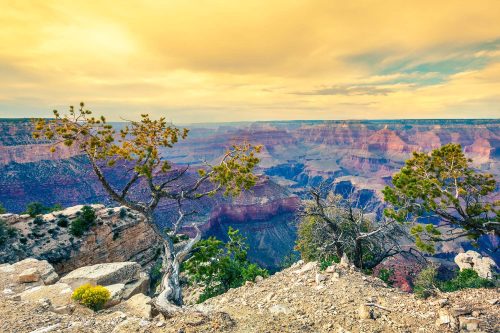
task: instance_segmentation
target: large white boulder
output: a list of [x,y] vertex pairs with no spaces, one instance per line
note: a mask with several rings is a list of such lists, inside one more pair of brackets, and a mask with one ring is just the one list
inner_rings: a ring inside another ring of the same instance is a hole
[[474,251],[470,250],[464,253],[460,253],[454,258],[455,263],[459,266],[460,270],[467,269],[472,269],[477,272],[479,276],[488,279],[492,279],[495,271],[496,267],[494,260],[488,257],[484,257],[480,254]]
[[74,289],[80,286],[88,283],[94,285],[100,285],[107,286],[117,284],[126,284],[133,281],[139,280],[141,277],[141,266],[135,262],[120,262],[116,263],[107,263],[81,267],[69,273],[60,280],[60,282],[68,284]]

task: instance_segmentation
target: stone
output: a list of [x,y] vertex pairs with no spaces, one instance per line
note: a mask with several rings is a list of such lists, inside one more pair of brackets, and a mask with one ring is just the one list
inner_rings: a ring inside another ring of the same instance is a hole
[[493,279],[494,273],[497,267],[493,259],[488,257],[484,257],[480,254],[474,251],[470,250],[464,253],[459,253],[454,259],[455,263],[459,266],[460,270],[467,269],[472,269],[477,272],[480,277],[489,279]]
[[326,273],[334,273],[336,270],[336,266],[334,265],[330,265],[332,266],[328,266],[325,270]]
[[326,276],[322,274],[318,273],[316,273],[315,277],[315,281],[317,285],[321,284],[322,282],[326,280]]
[[465,330],[468,331],[476,331],[478,330],[481,323],[481,320],[477,318],[471,317],[459,317],[459,324],[460,328]]
[[300,269],[293,271],[294,274],[298,274],[299,275],[309,271],[316,268],[317,266],[317,262],[308,262],[308,263],[301,267]]
[[364,304],[362,304],[358,309],[358,315],[360,319],[373,319],[374,317],[372,308]]
[[29,332],[32,333],[46,333],[54,331],[58,329],[62,325],[58,323],[53,325],[52,325],[36,329],[36,330]]
[[269,312],[275,314],[285,314],[290,313],[290,310],[288,308],[281,304],[275,304],[269,308]]
[[35,268],[29,268],[24,270],[18,275],[18,279],[19,283],[27,283],[36,282],[40,280],[41,276],[40,277],[40,272]]
[[436,321],[436,326],[439,327],[444,325],[452,328],[456,326],[456,319],[445,309],[440,309],[439,313],[438,314],[438,318]]
[[130,282],[125,285],[125,289],[123,295],[123,299],[128,299],[133,296],[139,293],[147,294],[149,290],[150,280],[149,281],[149,276],[146,272],[141,272],[138,280]]
[[487,300],[488,303],[492,305],[494,305],[498,303],[500,301],[497,299],[490,299],[492,300]]
[[125,311],[132,315],[143,318],[150,319],[152,313],[151,298],[143,294],[136,294],[126,301],[122,303],[123,307]]
[[261,276],[259,275],[255,277],[255,283],[257,283],[262,281],[265,279]]
[[125,290],[125,284],[113,284],[115,285],[105,286],[105,287],[110,293],[110,298],[106,303],[103,308],[108,308],[120,303],[122,301],[124,292]]
[[54,307],[63,306],[71,303],[72,290],[69,285],[62,283],[56,283],[56,284],[45,286],[37,286],[32,288],[25,291],[20,294],[21,300],[25,301],[36,302],[41,299],[48,299]]
[[345,267],[349,267],[350,265],[350,261],[347,256],[345,252],[342,256],[342,257],[340,261],[340,266]]
[[66,305],[54,307],[51,310],[52,312],[60,314],[65,314],[69,315],[73,313],[75,308],[76,307],[72,304],[68,304]]
[[60,280],[60,282],[68,284],[75,289],[80,286],[88,283],[94,285],[100,285],[107,286],[120,283],[124,284],[141,278],[141,266],[135,262],[120,262],[116,263],[107,263],[81,267],[69,273]]

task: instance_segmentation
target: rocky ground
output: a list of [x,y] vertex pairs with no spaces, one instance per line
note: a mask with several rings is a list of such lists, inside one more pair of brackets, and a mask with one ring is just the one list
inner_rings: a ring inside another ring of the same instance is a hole
[[[381,280],[363,274],[348,266],[334,265],[321,272],[314,263],[304,264],[299,263],[267,279],[246,285],[198,305],[189,307],[171,318],[166,318],[151,311],[139,312],[126,306],[129,301],[96,313],[73,303],[63,309],[56,307],[45,299],[27,300],[20,289],[15,287],[5,275],[0,277],[0,332],[104,332],[108,333],[133,332],[353,332],[457,332],[461,331],[500,332],[500,291],[496,289],[465,290],[453,293],[444,293],[426,300],[417,300],[414,296],[386,286]],[[141,293],[133,298],[146,298]],[[26,284],[27,289],[34,287]]]

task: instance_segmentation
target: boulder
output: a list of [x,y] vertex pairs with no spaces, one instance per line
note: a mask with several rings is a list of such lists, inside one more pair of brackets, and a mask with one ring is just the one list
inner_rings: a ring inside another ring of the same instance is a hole
[[71,300],[72,290],[70,286],[66,284],[62,283],[56,283],[56,284],[45,286],[37,286],[32,288],[25,291],[20,294],[21,300],[26,301],[33,302],[37,302],[42,299],[47,299],[55,307],[61,307],[66,305],[71,304]]
[[42,285],[47,285],[54,284],[59,278],[51,264],[44,260],[39,260],[32,258],[28,258],[11,265],[12,264],[6,264],[0,265],[0,278],[6,285],[10,285],[14,291],[18,292],[31,287]]
[[122,299],[128,299],[133,296],[140,293],[147,294],[149,290],[149,283],[150,285],[149,275],[144,272],[141,272],[140,275],[139,279],[126,284],[124,290],[122,297]]
[[104,307],[107,308],[115,305],[120,303],[122,301],[124,292],[125,290],[125,284],[116,284],[108,286],[104,287],[110,292],[110,298],[106,303]]
[[25,283],[36,282],[40,280],[41,276],[40,277],[40,272],[35,268],[29,268],[19,273],[18,278],[19,283]]
[[107,286],[115,284],[126,284],[132,281],[139,280],[141,277],[141,267],[138,263],[132,262],[120,262],[116,263],[107,263],[90,266],[81,267],[69,273],[59,281],[69,285],[74,289],[80,286],[88,283],[94,285],[100,285]]
[[474,251],[470,250],[464,253],[460,253],[454,258],[455,263],[459,266],[460,270],[467,269],[472,269],[477,272],[479,276],[488,279],[492,279],[496,269],[496,265],[492,258],[484,257],[480,254]]
[[150,319],[152,315],[151,298],[143,294],[136,294],[126,301],[122,303],[123,307],[126,312],[134,316]]

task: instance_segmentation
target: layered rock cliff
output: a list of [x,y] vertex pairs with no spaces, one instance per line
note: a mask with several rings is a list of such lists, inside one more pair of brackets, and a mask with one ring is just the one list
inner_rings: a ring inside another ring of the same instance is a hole
[[0,247],[0,263],[11,263],[30,257],[45,260],[52,264],[58,273],[62,274],[80,267],[99,263],[123,261],[136,261],[144,265],[150,264],[158,255],[159,241],[151,227],[149,227],[142,215],[122,207],[106,208],[102,205],[92,205],[96,214],[95,225],[81,237],[72,236],[68,231],[71,224],[79,215],[83,206],[81,205],[33,218],[28,215],[6,214],[0,215],[0,219],[5,221],[8,226],[16,230],[16,235],[9,239],[8,243]]

